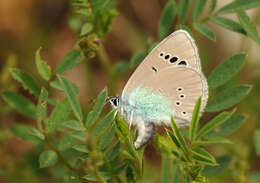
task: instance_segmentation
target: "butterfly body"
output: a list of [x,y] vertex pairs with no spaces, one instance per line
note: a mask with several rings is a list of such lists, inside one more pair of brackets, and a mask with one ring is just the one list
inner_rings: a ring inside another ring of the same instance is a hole
[[202,99],[201,111],[202,113],[207,102],[208,94],[208,88],[206,80],[201,70],[200,61],[195,43],[189,33],[183,30],[180,30],[173,33],[162,41],[158,46],[154,48],[151,52],[138,67],[127,83],[122,93],[122,97],[116,97],[110,100],[110,104],[117,109],[130,125],[135,125],[138,131],[138,135],[134,145],[138,149],[150,140],[154,133],[155,125],[165,124],[166,125],[170,125],[170,118],[173,117],[179,127],[188,126],[192,116],[193,109],[197,100],[201,95]]

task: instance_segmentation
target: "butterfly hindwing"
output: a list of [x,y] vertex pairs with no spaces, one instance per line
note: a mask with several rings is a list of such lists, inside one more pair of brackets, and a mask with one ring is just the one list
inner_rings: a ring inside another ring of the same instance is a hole
[[[208,91],[207,83],[205,78],[202,73],[200,73],[195,70],[194,69],[182,66],[175,66],[169,67],[164,69],[155,75],[154,75],[139,83],[144,88],[151,88],[153,91],[153,93],[159,94],[164,97],[171,102],[172,108],[176,122],[180,125],[186,125],[190,122],[195,104],[200,95],[202,98],[201,112],[204,109],[207,102],[208,95],[207,91]],[[165,123],[170,125],[169,121],[163,121]]]

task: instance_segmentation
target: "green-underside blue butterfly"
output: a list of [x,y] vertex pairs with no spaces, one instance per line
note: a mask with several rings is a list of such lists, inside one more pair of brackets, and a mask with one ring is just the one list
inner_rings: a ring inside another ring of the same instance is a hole
[[148,143],[155,133],[155,125],[165,124],[166,125],[170,125],[170,118],[173,117],[179,127],[188,126],[190,122],[196,101],[200,96],[202,97],[201,110],[202,113],[207,103],[208,95],[208,87],[207,82],[201,70],[200,60],[197,47],[193,39],[187,31],[183,30],[178,30],[167,37],[157,46],[150,53],[138,67],[128,81],[122,93],[121,97],[117,96],[109,99],[110,104],[126,119],[130,126],[135,125],[138,131],[138,135],[135,144],[135,148],[137,149]]

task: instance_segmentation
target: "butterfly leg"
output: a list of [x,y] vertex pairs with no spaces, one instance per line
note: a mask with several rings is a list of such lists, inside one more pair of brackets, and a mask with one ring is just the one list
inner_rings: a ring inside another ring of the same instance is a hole
[[134,144],[135,148],[138,149],[140,148],[149,142],[152,138],[155,132],[155,124],[153,122],[149,121],[147,121],[139,120],[137,124],[137,128],[138,134],[137,138]]

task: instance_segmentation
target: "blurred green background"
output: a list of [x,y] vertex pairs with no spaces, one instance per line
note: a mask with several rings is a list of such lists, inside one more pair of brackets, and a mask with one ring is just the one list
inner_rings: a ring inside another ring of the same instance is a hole
[[[0,89],[11,89],[33,99],[17,82],[11,79],[8,71],[9,67],[18,67],[33,76],[36,81],[44,83],[36,72],[36,67],[34,63],[34,52],[42,46],[42,56],[51,67],[56,67],[60,61],[74,46],[79,37],[76,30],[77,24],[76,20],[71,16],[72,12],[71,4],[66,0],[0,0]],[[257,154],[256,146],[260,149],[260,141],[255,134],[256,129],[260,130],[260,46],[245,36],[232,32],[217,25],[209,23],[208,25],[216,34],[216,42],[211,41],[193,31],[199,50],[202,62],[203,70],[206,76],[220,63],[235,53],[244,52],[248,54],[245,66],[229,83],[252,84],[253,88],[250,94],[238,106],[238,111],[248,116],[247,120],[239,130],[230,137],[235,144],[231,145],[211,146],[209,150],[215,155],[230,154],[233,158],[228,171],[212,177],[213,182],[255,182],[257,174],[255,172],[260,172],[260,158]],[[104,43],[105,59],[111,66],[121,61],[128,61],[135,52],[147,49],[149,45],[158,39],[157,33],[160,16],[166,0],[119,0],[116,5],[117,15],[112,25],[112,29],[105,38]],[[9,130],[14,124],[34,124],[34,121],[19,114],[14,111],[1,100],[0,113],[0,183],[23,182],[33,183],[48,182],[62,182],[60,173],[55,170],[40,169],[38,163],[38,155],[42,149],[38,149],[26,142],[15,137]],[[108,84],[108,80],[98,57],[80,64],[66,73],[66,77],[78,85],[80,89],[80,102],[87,110],[90,99],[94,98]],[[146,182],[160,182],[161,158],[156,152],[153,146],[149,145],[145,151],[145,158],[147,162],[145,174]],[[117,75],[120,83],[116,86],[110,85],[109,95],[120,94],[131,73]],[[254,23],[260,31],[260,8],[247,11]],[[231,0],[219,0],[216,7],[221,7]],[[228,13],[227,17],[236,20],[236,16]],[[218,89],[223,90],[225,86]],[[244,180],[246,175],[248,179]]]

